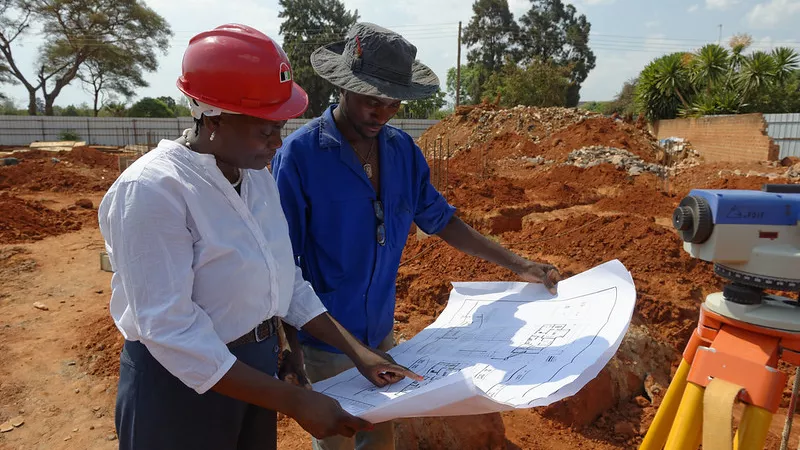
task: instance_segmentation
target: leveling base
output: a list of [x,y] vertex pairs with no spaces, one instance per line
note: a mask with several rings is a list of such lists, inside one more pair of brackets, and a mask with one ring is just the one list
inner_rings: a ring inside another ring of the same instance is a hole
[[[654,419],[640,447],[641,450],[695,450],[702,442],[704,450],[728,449],[751,450],[763,449],[773,415],[779,408],[787,376],[776,369],[780,360],[800,366],[800,311],[785,298],[771,296],[759,305],[738,305],[727,301],[719,293],[709,295],[701,308],[698,325],[685,350],[678,370]],[[735,400],[747,404],[735,437],[732,436],[732,408]],[[767,325],[779,325],[774,328]]]

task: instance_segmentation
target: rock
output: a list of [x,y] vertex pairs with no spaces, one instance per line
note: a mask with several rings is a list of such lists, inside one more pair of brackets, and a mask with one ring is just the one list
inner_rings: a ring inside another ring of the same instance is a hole
[[109,441],[115,441],[117,438],[118,437],[114,434],[110,434],[105,438]]
[[1,424],[0,425],[0,432],[4,433],[12,431],[14,428],[14,426],[9,422],[5,422]]
[[40,302],[35,302],[33,305],[34,308],[44,311],[48,311],[49,309],[46,305]]
[[615,434],[620,435],[626,439],[632,438],[638,435],[638,434],[634,426],[629,422],[620,422],[615,425],[614,430]]
[[788,167],[793,166],[799,163],[800,162],[800,158],[791,156],[787,156],[780,160],[780,165],[784,167]]
[[550,419],[559,421],[568,426],[580,427],[589,425],[609,409],[627,403],[636,396],[644,392],[644,380],[648,374],[663,381],[664,385],[668,385],[669,369],[672,360],[677,356],[675,350],[663,341],[652,336],[646,327],[631,325],[618,351],[603,370],[576,394],[563,400],[550,405],[543,409],[542,415]]
[[644,408],[650,405],[650,401],[646,398],[642,396],[638,396],[635,398],[635,402],[639,407]]
[[55,164],[60,163],[60,160],[57,158],[51,158],[51,162]]
[[631,176],[635,176],[639,175],[644,172],[643,171],[641,167],[633,166],[628,171],[628,172]]
[[11,425],[15,427],[19,427],[23,425],[24,423],[25,422],[23,417],[21,415],[10,420]]
[[81,208],[88,209],[93,209],[93,203],[91,200],[83,198],[84,199],[78,199],[75,203],[75,205]]
[[0,166],[8,166],[15,165],[19,164],[19,160],[17,158],[9,157],[8,158],[4,158],[0,159]]
[[396,450],[439,449],[484,450],[506,450],[505,426],[499,413],[482,415],[401,419],[395,422],[395,442]]
[[70,436],[65,437],[64,439],[62,440],[67,441],[71,440],[72,437]]

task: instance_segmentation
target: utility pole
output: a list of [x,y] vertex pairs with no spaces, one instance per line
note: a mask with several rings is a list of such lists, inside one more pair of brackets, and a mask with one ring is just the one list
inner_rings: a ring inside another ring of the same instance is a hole
[[718,45],[721,45],[722,29],[723,25],[721,24],[718,25],[719,29],[719,32]]
[[463,22],[459,21],[458,26],[458,41],[457,55],[456,78],[456,87],[455,106],[456,110],[460,104],[460,98],[461,76],[460,77],[461,70],[460,66],[461,56],[461,35],[462,23]]

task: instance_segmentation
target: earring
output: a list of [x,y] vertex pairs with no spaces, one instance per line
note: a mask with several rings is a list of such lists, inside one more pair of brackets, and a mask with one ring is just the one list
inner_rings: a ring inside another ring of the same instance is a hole
[[210,141],[213,141],[215,137],[215,131],[211,133],[210,137]]

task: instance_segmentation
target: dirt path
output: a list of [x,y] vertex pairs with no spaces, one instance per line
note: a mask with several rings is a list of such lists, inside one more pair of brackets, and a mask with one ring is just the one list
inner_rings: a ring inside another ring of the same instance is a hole
[[[0,423],[21,415],[25,424],[9,432],[0,434],[0,449],[73,449],[77,448],[116,449],[113,421],[113,402],[116,386],[111,379],[99,379],[86,373],[85,366],[80,360],[82,327],[87,323],[87,318],[107,314],[110,274],[99,270],[99,253],[103,247],[98,229],[86,229],[81,231],[47,239],[31,244],[0,247],[0,350],[4,356],[0,361]],[[48,309],[43,311],[34,307],[34,302],[42,302]]]

